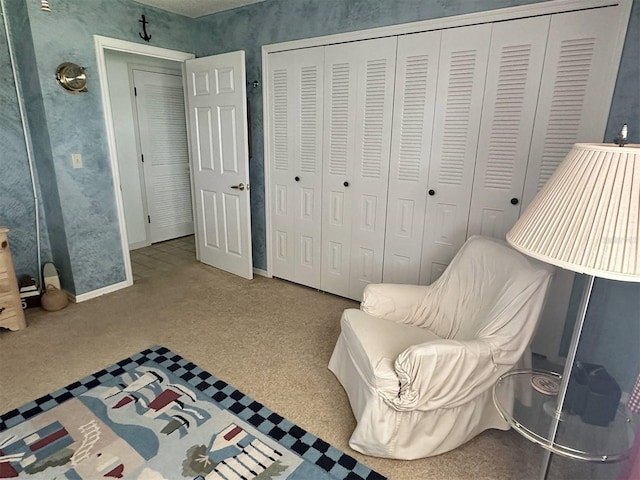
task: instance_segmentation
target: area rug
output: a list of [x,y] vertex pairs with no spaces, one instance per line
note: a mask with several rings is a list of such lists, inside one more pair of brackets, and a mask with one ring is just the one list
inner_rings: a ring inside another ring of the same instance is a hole
[[199,367],[164,347],[156,346],[143,351],[68,386],[0,416],[0,478],[14,478],[70,480],[116,478],[143,480],[280,479],[312,480],[317,479],[376,480],[385,478],[332,446],[285,419]]

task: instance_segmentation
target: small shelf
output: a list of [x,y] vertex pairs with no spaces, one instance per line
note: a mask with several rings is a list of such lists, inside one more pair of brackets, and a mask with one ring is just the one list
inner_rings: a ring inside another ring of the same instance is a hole
[[494,402],[501,414],[512,428],[529,440],[556,454],[575,459],[593,462],[615,462],[625,458],[634,441],[634,433],[630,416],[626,415],[621,405],[615,418],[607,427],[593,425],[583,422],[578,415],[563,413],[561,419],[555,441],[550,441],[549,437],[552,425],[556,417],[556,404],[557,396],[544,394],[533,388],[531,381],[534,375],[547,375],[560,381],[561,376],[556,373],[537,370],[515,370],[502,375],[495,384],[493,394]]

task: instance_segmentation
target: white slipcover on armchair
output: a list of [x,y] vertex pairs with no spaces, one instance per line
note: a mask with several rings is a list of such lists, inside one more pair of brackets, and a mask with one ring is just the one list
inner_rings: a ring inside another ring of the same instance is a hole
[[366,287],[360,309],[344,310],[341,321],[341,332],[328,366],[346,389],[357,424],[349,443],[353,449],[369,455],[402,459],[412,459],[440,454],[455,448],[488,428],[509,429],[493,404],[492,387],[499,376],[513,368],[521,359],[530,364],[529,344],[535,331],[553,268],[522,255],[501,241],[476,235],[468,239],[441,277],[430,286],[373,284]]

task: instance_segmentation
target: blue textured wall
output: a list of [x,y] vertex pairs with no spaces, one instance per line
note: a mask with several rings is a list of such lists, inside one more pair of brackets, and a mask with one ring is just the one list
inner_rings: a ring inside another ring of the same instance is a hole
[[[30,76],[23,75],[25,83],[35,79],[37,84],[25,87],[29,108],[29,120],[37,127],[32,129],[44,204],[53,206],[46,216],[54,259],[61,272],[63,287],[77,295],[123,281],[125,276],[103,114],[93,39],[94,34],[143,43],[138,34],[141,29],[138,20],[143,13],[150,22],[149,31],[153,36],[151,45],[185,51],[193,51],[192,19],[151,8],[146,8],[129,0],[72,0],[51,3],[52,12],[41,12],[38,1],[10,0],[13,6],[10,14],[15,12],[16,23],[23,22],[26,17],[17,12],[26,8],[35,56],[31,65],[20,65]],[[56,84],[54,75],[57,65],[65,60],[87,67],[89,93],[81,95],[69,95]],[[72,169],[71,153],[83,154],[84,169]],[[22,28],[11,29],[14,36],[26,31]]]
[[[640,284],[602,279],[596,279],[584,326],[577,358],[584,361],[603,365],[617,380],[624,391],[630,392],[640,371]],[[573,311],[576,312],[586,277],[577,275],[572,296]],[[568,321],[565,327],[564,346],[568,350],[573,322]]]
[[[2,193],[0,203],[0,225],[10,227],[9,238],[16,272],[19,276],[25,274],[38,278],[35,206],[30,178],[26,145],[24,139],[11,64],[3,17],[0,21],[0,103],[3,107],[0,119],[0,189]],[[43,261],[49,261],[51,256],[44,212],[42,212],[42,231],[41,236]],[[28,33],[28,24],[23,17],[17,27]],[[21,52],[15,51],[13,56],[18,58]]]

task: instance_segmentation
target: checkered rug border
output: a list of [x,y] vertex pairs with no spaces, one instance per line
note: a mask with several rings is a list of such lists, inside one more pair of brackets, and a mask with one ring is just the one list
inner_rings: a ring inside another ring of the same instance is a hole
[[305,460],[318,466],[337,479],[352,480],[382,480],[386,478],[358,462],[353,458],[280,416],[223,381],[216,378],[193,363],[161,346],[154,346],[84,378],[54,392],[43,396],[16,409],[0,415],[0,432],[16,425],[38,414],[51,409],[69,399],[73,398],[130,370],[149,363],[155,363],[171,372],[217,402],[220,406],[253,426]]

